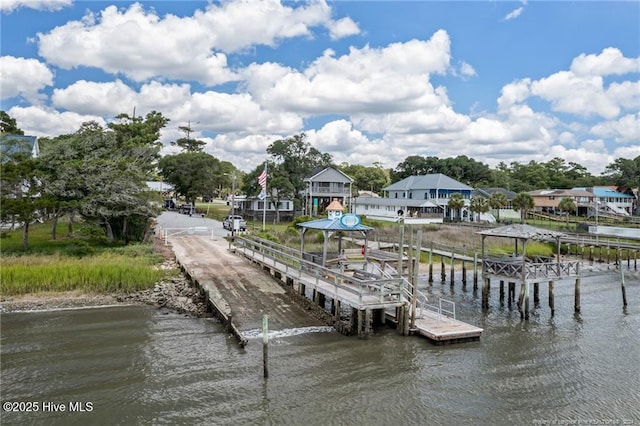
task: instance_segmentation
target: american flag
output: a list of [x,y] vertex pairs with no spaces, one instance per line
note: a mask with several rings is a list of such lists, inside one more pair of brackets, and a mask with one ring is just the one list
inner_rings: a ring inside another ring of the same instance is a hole
[[265,167],[261,173],[258,177],[258,184],[261,186],[262,190],[261,195],[262,195],[266,196],[267,176],[267,166],[265,162]]

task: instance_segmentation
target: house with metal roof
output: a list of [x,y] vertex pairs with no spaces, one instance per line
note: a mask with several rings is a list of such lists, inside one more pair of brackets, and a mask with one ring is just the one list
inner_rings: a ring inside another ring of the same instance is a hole
[[575,203],[577,209],[576,214],[586,216],[589,209],[593,206],[594,200],[594,194],[583,189],[577,188],[572,189],[550,189],[530,191],[529,193],[533,199],[534,203],[534,211],[557,214],[559,204],[563,198],[567,198],[572,199]]
[[633,209],[635,198],[631,195],[619,192],[615,187],[601,186],[598,187],[586,188],[586,190],[592,193],[597,201],[598,209],[598,214],[607,214],[624,217],[629,216],[633,213]]
[[379,220],[397,220],[401,217],[408,223],[441,223],[446,218],[453,219],[455,212],[448,208],[449,198],[454,194],[458,193],[462,195],[465,205],[462,211],[463,218],[467,218],[469,205],[473,188],[455,180],[443,174],[430,174],[419,176],[411,176],[383,188],[385,196],[380,198],[358,197],[354,199],[354,213]]
[[352,194],[353,179],[338,169],[331,167],[317,168],[312,171],[310,177],[303,179],[307,185],[302,195],[305,202],[305,214],[312,216],[320,214],[324,212],[329,204],[335,199],[338,199],[349,211]]

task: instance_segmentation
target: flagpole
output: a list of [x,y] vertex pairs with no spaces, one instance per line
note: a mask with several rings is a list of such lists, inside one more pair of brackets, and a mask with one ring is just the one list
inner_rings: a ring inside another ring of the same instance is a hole
[[[263,207],[263,228],[262,226],[263,233],[266,229],[266,208],[268,200],[268,196],[265,189],[265,197]],[[265,188],[266,190],[268,176],[267,171],[267,162],[265,162],[264,173],[265,171]]]

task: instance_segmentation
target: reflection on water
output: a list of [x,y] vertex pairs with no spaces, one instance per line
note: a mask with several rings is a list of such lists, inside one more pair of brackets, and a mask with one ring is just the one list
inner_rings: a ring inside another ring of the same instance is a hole
[[[2,411],[2,424],[304,424],[533,424],[556,420],[597,421],[640,420],[640,281],[627,280],[628,310],[622,311],[619,281],[586,279],[582,283],[582,315],[573,315],[573,282],[556,282],[556,317],[550,318],[543,284],[540,289],[541,306],[533,311],[530,322],[521,322],[517,307],[499,303],[497,289],[492,289],[490,312],[481,313],[479,291],[475,295],[470,284],[464,292],[458,282],[453,290],[448,282],[420,285],[432,300],[439,296],[456,301],[458,317],[485,329],[481,341],[439,348],[418,337],[400,338],[393,329],[381,327],[369,340],[343,336],[324,327],[271,331],[269,346],[269,380],[263,380],[261,330],[252,330],[248,346],[241,349],[216,321],[192,318],[143,307],[122,307],[68,311],[3,314],[1,335],[2,401],[40,402],[40,412],[18,413]],[[92,402],[92,412],[41,412],[44,403]]]

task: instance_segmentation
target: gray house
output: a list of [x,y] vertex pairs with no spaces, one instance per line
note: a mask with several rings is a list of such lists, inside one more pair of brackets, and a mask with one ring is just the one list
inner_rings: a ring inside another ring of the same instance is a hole
[[432,223],[443,222],[444,218],[452,218],[455,213],[449,210],[448,201],[451,195],[457,193],[461,194],[465,202],[465,207],[462,215],[468,215],[467,210],[471,198],[472,188],[443,174],[430,174],[419,176],[411,176],[384,188],[385,196],[380,198],[357,197],[354,203],[354,213],[381,220],[398,220],[400,210],[406,222],[419,223]]
[[307,185],[303,193],[303,198],[305,202],[304,210],[306,215],[317,215],[323,213],[328,205],[336,198],[349,212],[351,203],[353,179],[339,170],[332,167],[326,168],[318,168],[313,170],[310,177],[303,180]]

